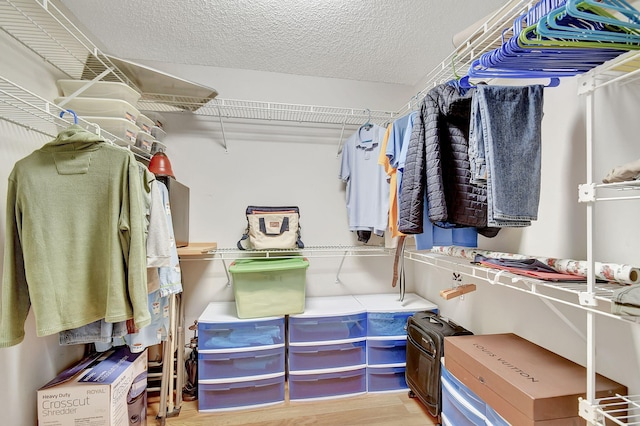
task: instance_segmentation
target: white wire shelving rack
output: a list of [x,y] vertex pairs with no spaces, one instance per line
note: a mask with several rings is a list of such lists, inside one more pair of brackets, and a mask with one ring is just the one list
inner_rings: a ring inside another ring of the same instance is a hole
[[[594,112],[594,97],[598,90],[610,85],[623,85],[636,82],[640,76],[640,52],[628,52],[593,69],[579,77],[578,93],[584,96],[586,105],[586,183],[579,186],[578,193],[578,200],[586,205],[587,217],[587,261],[588,265],[587,294],[595,295],[597,290],[594,273],[594,244],[596,203],[640,199],[640,185],[636,182],[624,182],[605,184],[594,183],[594,148],[596,144],[594,132],[597,121]],[[622,425],[629,424],[640,425],[640,415],[637,396],[618,395],[622,402],[610,398],[596,399],[595,380],[596,373],[595,366],[597,339],[595,331],[596,316],[593,312],[587,311],[587,390],[586,397],[580,399],[579,414],[591,424],[601,426],[612,423]],[[617,411],[618,416],[613,415],[612,409]],[[625,407],[626,413],[618,409]],[[589,306],[589,299],[584,304]]]

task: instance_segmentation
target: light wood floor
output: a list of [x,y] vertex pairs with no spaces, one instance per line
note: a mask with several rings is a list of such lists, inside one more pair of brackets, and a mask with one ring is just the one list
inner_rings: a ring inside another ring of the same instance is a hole
[[[198,413],[197,408],[197,401],[183,403],[178,415],[165,418],[164,423],[168,426],[232,426],[236,425],[251,426],[293,426],[320,425],[343,426],[367,425],[372,426],[394,425],[409,426],[428,426],[437,424],[417,399],[410,399],[406,391],[388,393],[370,393],[359,396],[307,402],[299,401],[292,402],[286,401],[280,404],[251,410],[237,410],[218,413]],[[150,396],[149,400],[147,426],[161,425],[163,423],[157,419],[158,407],[157,400]]]

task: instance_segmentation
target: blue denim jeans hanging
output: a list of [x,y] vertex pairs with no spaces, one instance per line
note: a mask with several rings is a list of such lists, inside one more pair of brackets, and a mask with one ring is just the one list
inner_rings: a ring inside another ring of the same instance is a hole
[[536,220],[540,195],[541,157],[541,124],[543,112],[543,85],[536,85],[519,87],[478,85],[475,96],[476,100],[475,115],[471,120],[474,147],[469,150],[475,157],[476,177],[482,171],[482,151],[486,165],[488,208],[488,226],[513,227],[529,226],[532,220]]

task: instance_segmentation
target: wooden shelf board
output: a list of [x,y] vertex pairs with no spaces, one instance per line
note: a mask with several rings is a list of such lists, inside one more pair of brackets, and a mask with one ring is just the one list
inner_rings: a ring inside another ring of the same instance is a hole
[[188,246],[177,248],[179,258],[190,257],[212,257],[217,248],[217,243],[213,242],[192,242]]

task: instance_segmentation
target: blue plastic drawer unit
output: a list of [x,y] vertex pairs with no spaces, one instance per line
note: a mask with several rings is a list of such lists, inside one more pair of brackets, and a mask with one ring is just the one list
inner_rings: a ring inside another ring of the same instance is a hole
[[458,426],[475,426],[479,425],[504,426],[510,425],[479,397],[442,366],[441,371],[442,395],[442,414],[447,424]]
[[406,337],[402,338],[392,339],[377,337],[369,337],[367,340],[367,365],[380,365],[391,364],[406,363]]
[[403,390],[408,390],[405,378],[405,366],[404,365],[375,367],[367,367],[367,392],[383,392]]
[[354,368],[330,370],[324,370],[308,371],[302,374],[294,372],[290,372],[289,377],[289,398],[291,401],[300,400],[319,399],[334,398],[361,394],[366,392],[366,367],[364,365]]
[[352,366],[363,365],[366,363],[366,340],[361,339],[345,342],[337,341],[324,342],[317,344],[290,344],[288,349],[289,353],[289,371],[296,371],[330,369]]
[[354,297],[363,305],[367,312],[367,330],[368,336],[399,336],[406,335],[406,327],[407,319],[416,312],[423,311],[430,311],[437,312],[437,305],[413,293],[405,294],[401,301],[398,294],[388,293],[384,294],[354,295]]
[[284,327],[285,321],[284,316],[252,319],[238,319],[236,312],[236,306],[234,302],[211,302],[198,320],[198,341],[200,350],[209,350],[235,348],[243,348],[278,345],[284,344],[285,340]]
[[318,342],[366,338],[366,313],[363,307],[351,296],[331,296],[329,297],[307,297],[305,313],[297,315],[290,315],[289,320],[289,343]]
[[219,411],[252,408],[284,402],[285,378],[284,372],[277,375],[267,376],[253,376],[248,378],[225,381],[204,381],[200,380],[198,384],[198,411]]
[[216,350],[212,351],[208,350],[200,350],[198,354],[198,374],[200,379],[214,379],[235,378],[258,375],[282,373],[285,367],[285,354],[284,343],[271,348],[262,348],[258,349],[254,348],[230,349]]

